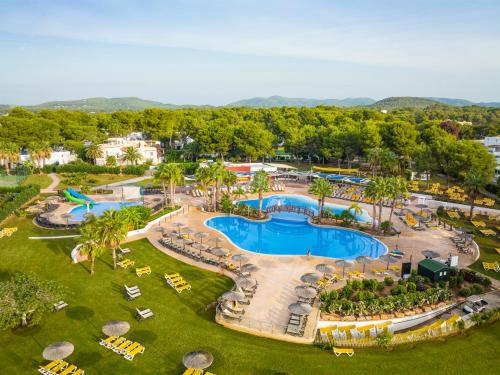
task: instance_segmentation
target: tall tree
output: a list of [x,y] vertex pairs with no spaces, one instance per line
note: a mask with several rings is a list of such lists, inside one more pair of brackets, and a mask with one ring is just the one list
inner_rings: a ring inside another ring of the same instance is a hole
[[99,145],[95,144],[90,144],[85,150],[85,156],[86,158],[91,160],[93,164],[97,164],[96,163],[97,158],[99,158],[103,157],[103,152]]
[[403,197],[408,194],[408,183],[405,178],[398,176],[394,177],[386,178],[387,184],[387,195],[391,200],[391,207],[388,221],[392,224],[392,218],[396,203],[398,199]]
[[131,147],[126,147],[123,155],[122,158],[128,165],[129,161],[131,165],[136,165],[138,161],[142,160],[142,156],[138,149],[134,147],[130,146]]
[[96,233],[102,245],[112,250],[114,269],[116,269],[116,251],[119,247],[122,241],[126,238],[128,231],[128,223],[123,221],[122,217],[116,210],[105,210],[102,216],[99,217],[96,223]]
[[95,268],[95,259],[103,254],[106,248],[101,244],[97,235],[98,232],[96,226],[96,221],[92,222],[83,223],[80,227],[81,238],[79,237],[80,248],[79,249],[80,254],[87,256],[90,263],[90,274],[93,276]]
[[466,175],[463,183],[467,191],[469,197],[470,207],[469,217],[469,221],[472,221],[473,216],[473,212],[475,204],[475,200],[479,194],[481,189],[485,186],[487,182],[485,178],[479,170],[475,169],[471,169]]
[[309,188],[309,193],[316,195],[318,199],[318,222],[321,223],[323,215],[325,201],[326,197],[331,196],[333,192],[332,187],[330,183],[327,179],[323,178],[316,178],[312,183]]
[[164,196],[164,205],[166,205],[166,184],[170,185],[169,186],[170,192],[170,206],[172,209],[175,205],[175,189],[177,184],[181,184],[183,181],[183,170],[180,164],[176,163],[161,163],[157,168],[155,175],[156,179],[161,182]]
[[251,188],[253,193],[258,193],[259,205],[259,217],[262,217],[263,195],[263,193],[270,191],[270,187],[269,176],[267,172],[263,170],[259,170],[254,174],[253,179],[251,183]]

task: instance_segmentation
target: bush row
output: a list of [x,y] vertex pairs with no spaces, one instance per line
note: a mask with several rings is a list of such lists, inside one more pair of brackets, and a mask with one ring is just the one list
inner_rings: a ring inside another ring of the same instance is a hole
[[40,193],[40,187],[37,185],[28,185],[28,186],[12,188],[13,187],[4,187],[0,188],[0,193],[8,193],[13,194],[12,199],[9,200],[2,203],[0,207],[0,221],[4,220],[11,214],[18,209],[32,198]]
[[56,172],[57,173],[80,173],[103,174],[120,174],[120,170],[122,174],[142,176],[145,172],[150,167],[146,165],[131,166],[127,166],[120,169],[120,167],[111,167],[95,165],[91,164],[81,161],[76,161],[67,164],[61,165],[48,165],[44,166],[43,171],[46,173]]

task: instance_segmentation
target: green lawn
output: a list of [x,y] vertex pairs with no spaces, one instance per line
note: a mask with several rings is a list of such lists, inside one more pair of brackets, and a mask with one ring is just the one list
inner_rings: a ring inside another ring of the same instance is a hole
[[[135,178],[138,176],[128,175],[102,174],[86,174],[86,180],[80,184],[71,186],[71,187],[75,187],[79,188],[80,185],[95,186],[104,185],[125,180]],[[61,181],[57,187],[60,190],[69,187],[67,183],[64,181],[66,177],[64,175],[60,174]]]
[[22,185],[27,185],[34,184],[39,185],[41,189],[47,188],[52,182],[52,180],[49,176],[45,174],[40,174],[42,175],[34,174],[36,175],[31,175],[27,177],[25,181],[23,181]]
[[[50,231],[34,227],[28,219],[13,218],[7,225],[20,228],[12,237],[0,239],[0,279],[5,280],[15,271],[32,271],[44,278],[56,280],[67,287],[66,301],[71,305],[65,310],[48,315],[38,328],[0,332],[0,361],[3,374],[34,374],[38,365],[43,362],[40,351],[48,344],[55,341],[68,340],[75,344],[75,352],[67,359],[83,368],[90,374],[181,374],[183,370],[181,360],[184,353],[196,349],[206,349],[213,353],[215,360],[211,370],[219,375],[238,374],[372,374],[405,373],[409,374],[440,373],[448,374],[493,373],[500,364],[497,345],[500,334],[500,324],[470,332],[466,337],[456,337],[443,341],[400,347],[390,352],[376,349],[368,350],[357,350],[354,357],[337,358],[331,353],[312,346],[290,344],[239,333],[220,326],[213,321],[214,311],[204,308],[233,284],[228,278],[192,267],[168,257],[143,240],[128,244],[133,250],[130,256],[138,266],[149,265],[154,269],[152,275],[139,278],[130,270],[112,270],[109,254],[97,261],[96,274],[91,277],[88,273],[88,264],[70,264],[69,253],[74,244],[72,239],[35,241],[26,239],[31,235],[61,234],[61,231]],[[109,319],[124,319],[131,323],[133,329],[125,336],[145,344],[146,352],[130,362],[98,345],[98,340],[103,336],[99,328]],[[194,286],[191,291],[180,295],[165,285],[161,277],[163,272],[179,272]],[[125,283],[129,285],[139,285],[143,295],[135,302],[127,302],[122,295],[122,288]],[[136,322],[133,317],[134,307],[148,307],[154,311],[155,317],[144,322]]]

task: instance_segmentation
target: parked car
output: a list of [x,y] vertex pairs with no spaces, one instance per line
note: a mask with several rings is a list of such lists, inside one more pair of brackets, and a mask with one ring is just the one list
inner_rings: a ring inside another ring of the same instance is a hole
[[477,300],[472,300],[467,302],[463,307],[463,311],[467,313],[477,313],[481,312],[486,309],[486,307],[488,304],[488,302],[482,299],[475,299]]

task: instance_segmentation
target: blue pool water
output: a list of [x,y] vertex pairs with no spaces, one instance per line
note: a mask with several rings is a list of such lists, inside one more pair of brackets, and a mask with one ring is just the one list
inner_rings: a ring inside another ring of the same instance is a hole
[[[303,207],[314,210],[317,215],[318,211],[318,201],[301,195],[272,195],[274,196],[267,197],[263,199],[263,209],[269,206],[278,205],[291,205]],[[337,205],[329,203],[325,203],[325,209],[328,208],[335,214],[339,215],[344,211],[348,209],[348,206]],[[291,219],[296,218],[301,220],[299,221],[305,221],[308,219],[300,215],[285,213],[276,213],[272,215],[275,218],[289,218]],[[371,223],[372,219],[364,209],[360,215],[356,215],[358,221],[367,223]],[[252,200],[242,200],[241,202],[257,209],[259,205],[259,199],[254,199]]]
[[70,212],[73,216],[70,221],[81,221],[85,220],[85,214],[89,212],[97,216],[101,216],[105,210],[109,210],[113,209],[117,211],[123,209],[121,208],[133,206],[142,205],[142,202],[97,202],[88,212],[86,206],[82,205],[76,207],[70,210]]
[[384,244],[370,236],[362,233],[346,229],[321,227],[313,226],[304,221],[292,220],[285,218],[277,218],[273,216],[272,220],[261,222],[252,221],[236,216],[222,216],[213,218],[206,221],[206,225],[221,232],[237,246],[245,250],[257,253],[280,255],[306,255],[308,250],[311,249],[311,255],[343,259],[353,259],[361,255],[367,255],[375,258],[387,253],[387,248]]

